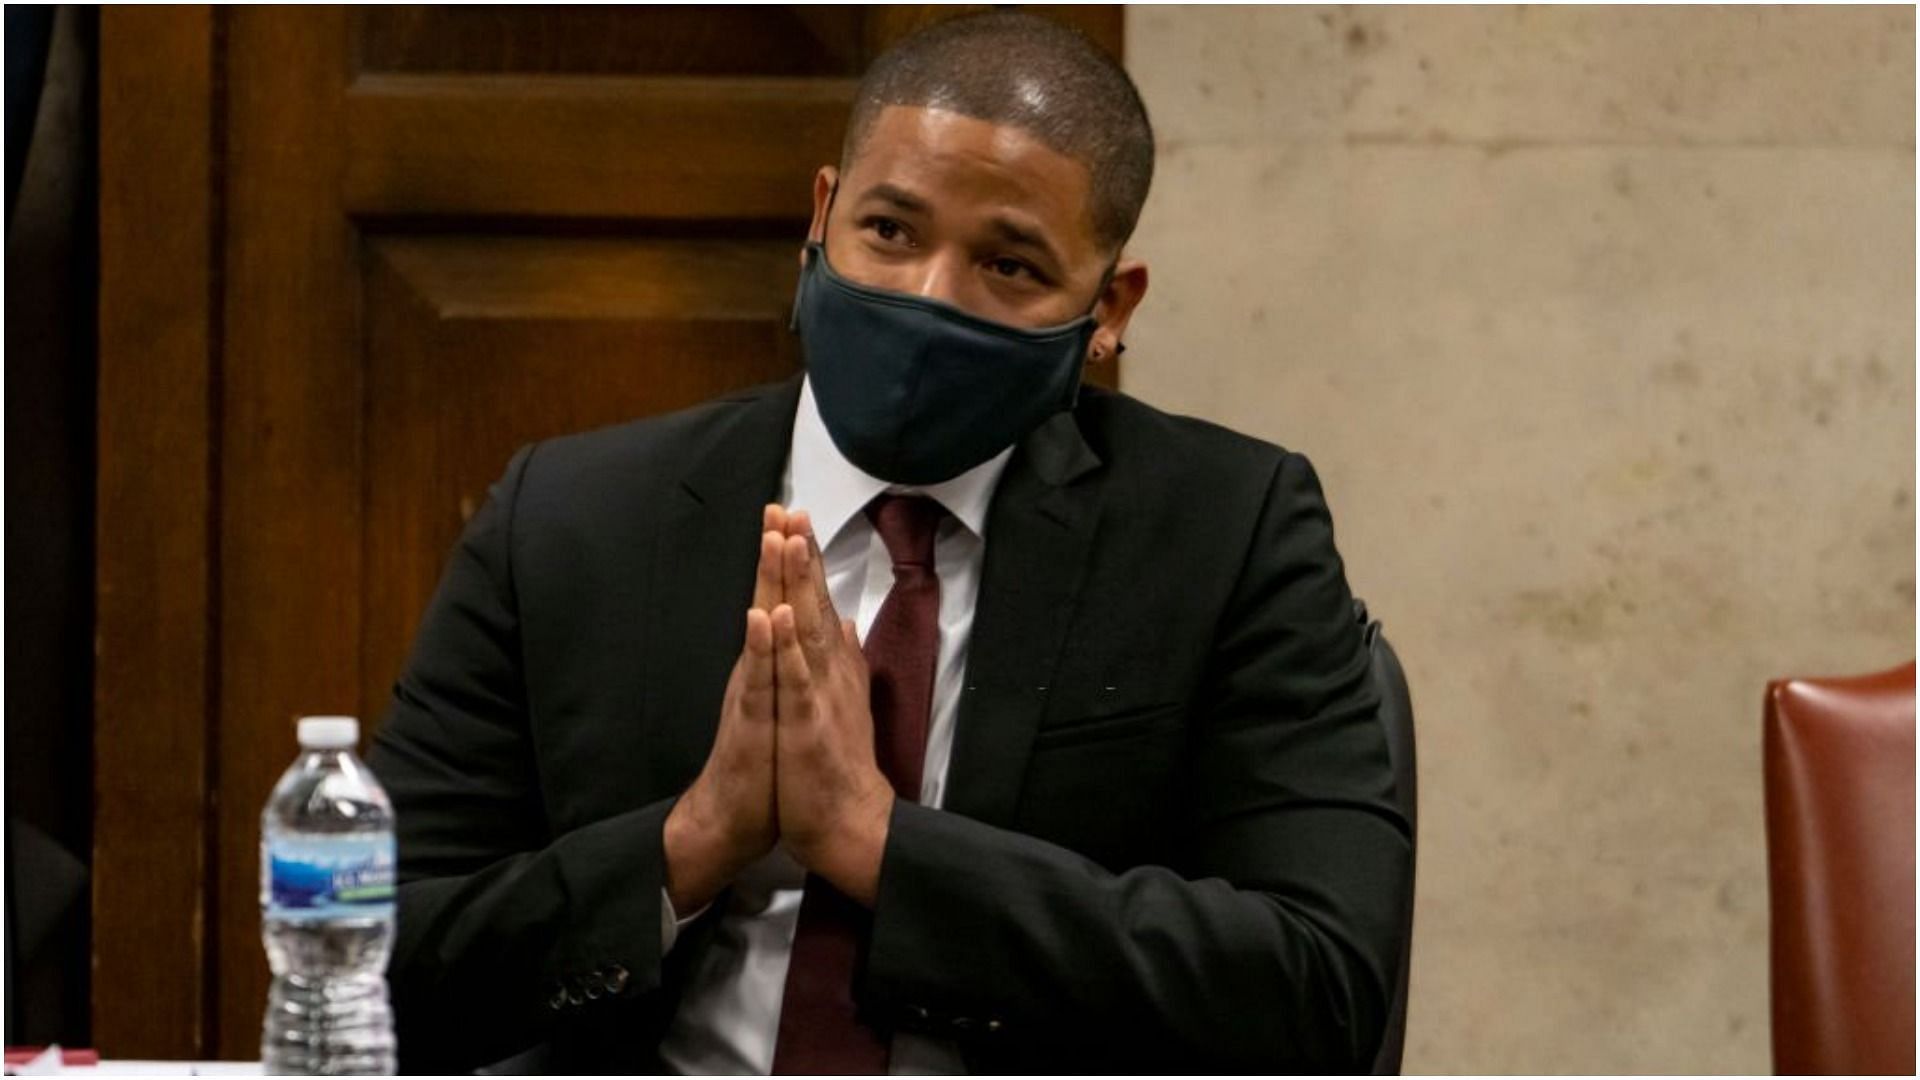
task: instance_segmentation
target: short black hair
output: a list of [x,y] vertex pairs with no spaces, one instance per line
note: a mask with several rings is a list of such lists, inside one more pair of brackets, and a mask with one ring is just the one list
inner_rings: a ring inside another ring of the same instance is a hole
[[1146,110],[1130,77],[1114,59],[1080,32],[1040,16],[1018,11],[993,11],[950,18],[909,35],[874,61],[857,90],[843,149],[842,171],[851,165],[884,107],[907,106],[939,109],[1018,128],[1088,167],[1091,178],[1091,219],[1098,239],[1116,252],[1131,235],[1149,190],[1154,164],[1153,134]]

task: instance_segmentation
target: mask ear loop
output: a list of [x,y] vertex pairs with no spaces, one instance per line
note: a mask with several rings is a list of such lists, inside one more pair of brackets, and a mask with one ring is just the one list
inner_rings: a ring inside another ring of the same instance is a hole
[[[1115,258],[1104,271],[1094,299],[1086,314],[1091,317],[1097,309],[1101,297],[1111,283],[1115,275],[1119,257],[1117,252]],[[1126,351],[1127,347],[1124,342],[1116,342],[1114,355],[1116,359]],[[1096,351],[1095,360],[1104,358]]]
[[799,318],[803,303],[803,299],[809,273],[814,255],[810,248],[806,253],[807,269],[803,269],[796,286],[795,296],[789,322],[789,333],[797,333]]
[[820,245],[824,254],[828,232],[830,228],[831,214],[834,204],[837,198],[838,184],[837,176],[830,190],[828,202],[823,217]]
[[[808,243],[805,256],[809,270],[815,258],[825,259],[826,232],[834,202],[837,197],[838,183],[837,178],[830,190],[829,199],[823,219],[822,235],[817,255],[813,249],[812,242]],[[798,320],[809,273],[804,269],[796,287],[795,300],[789,323],[789,332],[798,332]]]

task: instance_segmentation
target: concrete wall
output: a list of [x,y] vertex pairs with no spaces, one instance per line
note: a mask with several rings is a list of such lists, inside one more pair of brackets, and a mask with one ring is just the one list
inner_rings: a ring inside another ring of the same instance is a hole
[[1133,246],[1156,275],[1130,341],[1124,385],[1139,397],[1305,450],[1322,471],[1354,586],[1382,616],[1409,669],[1421,733],[1423,824],[1407,1068],[1419,1071],[1767,1071],[1769,1067],[1760,701],[1769,676],[1874,671],[1914,656],[1915,44],[1912,9],[1131,8],[1128,61],[1157,124],[1161,156],[1155,191]]

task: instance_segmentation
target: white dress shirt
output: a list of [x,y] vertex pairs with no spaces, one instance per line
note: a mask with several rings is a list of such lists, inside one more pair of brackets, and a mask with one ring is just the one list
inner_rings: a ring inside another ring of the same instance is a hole
[[[986,513],[1012,448],[949,481],[920,488],[893,485],[867,474],[845,460],[830,439],[808,384],[803,383],[782,490],[782,505],[810,512],[836,611],[853,618],[863,641],[893,583],[891,558],[863,511],[867,503],[883,492],[924,494],[939,501],[949,513],[936,533],[935,563],[940,582],[939,651],[919,803],[936,808],[942,804],[984,552]],[[666,1066],[684,1074],[768,1074],[771,1069],[790,954],[806,872],[778,846],[735,880],[711,945],[697,964],[660,1049]],[[889,1071],[896,1075],[965,1072],[961,1057],[952,1041],[902,1033],[894,1037]],[[667,949],[691,916],[676,923],[670,905],[665,905],[662,931]]]

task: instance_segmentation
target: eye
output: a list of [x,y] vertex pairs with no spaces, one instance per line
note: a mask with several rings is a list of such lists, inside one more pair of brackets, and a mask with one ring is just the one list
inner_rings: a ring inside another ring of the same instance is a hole
[[1024,275],[1038,280],[1038,275],[1029,264],[1011,257],[1000,257],[990,261],[988,266],[996,275],[1008,278],[1016,278]]
[[877,216],[864,219],[860,225],[871,231],[880,241],[890,244],[907,240],[905,227],[895,219]]

